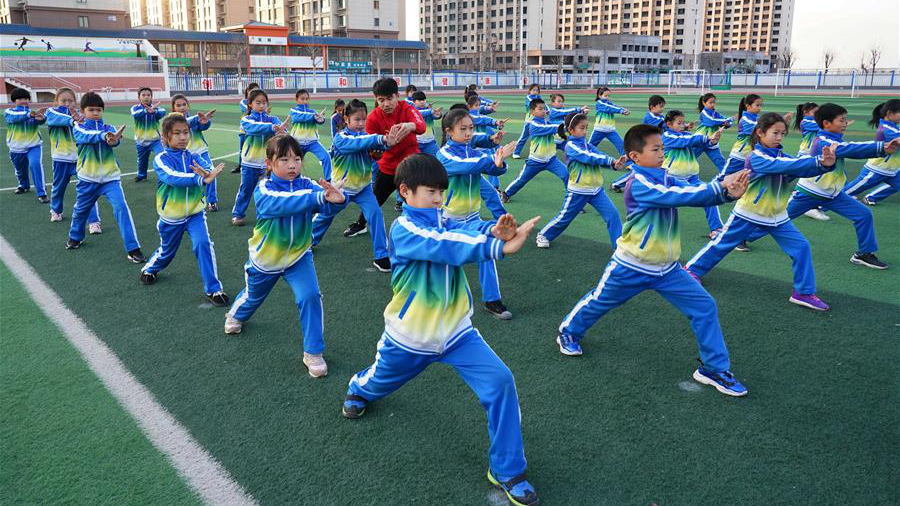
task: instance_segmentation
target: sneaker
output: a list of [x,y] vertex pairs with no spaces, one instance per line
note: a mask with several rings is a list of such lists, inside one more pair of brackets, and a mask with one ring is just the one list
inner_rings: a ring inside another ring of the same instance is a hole
[[367,400],[360,396],[348,393],[342,407],[342,414],[345,418],[352,419],[357,419],[364,415],[367,405]]
[[487,474],[489,482],[504,492],[511,503],[517,506],[537,506],[540,502],[536,492],[533,486],[527,479],[525,474],[521,474],[508,480],[504,480],[497,478],[489,467]]
[[96,222],[92,223],[88,223],[88,233],[92,235],[102,234],[102,230],[100,222]]
[[829,306],[826,304],[814,294],[801,294],[794,290],[789,298],[789,302],[815,310],[821,311],[825,311],[829,310]]
[[245,218],[241,217],[232,217],[232,218],[231,222],[233,226],[244,226],[245,224]]
[[702,285],[702,282],[700,277],[685,267],[682,267],[697,283]]
[[127,259],[136,264],[144,263],[148,260],[143,254],[139,248],[127,252]]
[[206,293],[206,300],[216,307],[222,307],[226,306],[230,303],[230,299],[227,294],[220,290],[220,291],[213,293]]
[[818,220],[825,221],[829,221],[830,217],[826,214],[817,208],[813,208],[804,213],[807,217]]
[[242,330],[242,322],[226,314],[224,329],[225,334],[239,334]]
[[52,210],[50,212],[50,221],[53,222],[58,222],[63,220],[63,215]]
[[501,202],[505,204],[509,202],[510,198],[508,194],[503,190],[498,191]]
[[730,371],[717,372],[707,371],[702,364],[693,374],[693,379],[699,383],[712,386],[721,393],[730,396],[744,396],[749,392],[734,376]]
[[559,333],[556,340],[557,344],[559,345],[560,353],[570,356],[578,356],[582,355],[582,350],[579,339],[573,336],[563,333]]
[[743,252],[748,252],[752,250],[746,240],[740,243],[734,248],[736,251]]
[[877,202],[873,200],[872,200],[868,197],[864,197],[861,199],[864,204],[871,206],[876,206],[877,204]]
[[206,207],[206,212],[218,212],[219,208],[218,209],[217,203],[209,203]]
[[44,204],[48,204],[50,202],[50,198],[48,196],[44,195],[42,196],[38,196],[37,199],[40,203]]
[[363,234],[367,233],[368,230],[366,225],[361,225],[357,222],[352,222],[348,227],[343,233],[344,237],[348,238],[357,236]]
[[151,285],[155,283],[157,279],[157,274],[142,271],[139,278],[141,285]]
[[394,210],[399,213],[402,213],[403,209],[403,202],[401,201],[395,201]]
[[380,272],[387,273],[391,272],[391,263],[389,257],[382,257],[384,258],[375,259],[373,262],[373,266]]
[[241,173],[241,166],[239,163],[237,166],[233,168],[230,172],[233,174]]
[[540,234],[539,233],[536,237],[536,246],[539,248],[546,249],[550,248],[550,241],[544,236]]
[[485,303],[484,309],[496,318],[502,320],[508,320],[512,319],[512,315],[504,305],[500,299],[495,301],[490,301]]
[[520,159],[521,157],[521,155],[519,154],[513,154],[512,157],[514,159]]
[[147,177],[145,176],[135,176],[134,181],[137,183],[139,183],[147,180]]
[[883,270],[888,268],[888,265],[881,261],[872,253],[865,253],[857,252],[850,259],[851,263],[861,265],[875,269]]
[[623,189],[612,184],[611,183],[609,187],[612,192],[618,193],[622,193],[623,191]]
[[304,352],[304,355],[302,360],[303,364],[307,367],[309,375],[314,378],[319,378],[327,375],[327,365],[322,354],[309,354]]
[[78,249],[82,243],[82,241],[77,241],[72,239],[68,239],[66,245],[66,249],[71,250]]
[[722,231],[722,229],[720,228],[716,228],[718,229],[713,230],[708,234],[708,238],[711,240],[715,239]]
[[30,191],[28,188],[18,187],[12,192],[17,195],[26,193]]

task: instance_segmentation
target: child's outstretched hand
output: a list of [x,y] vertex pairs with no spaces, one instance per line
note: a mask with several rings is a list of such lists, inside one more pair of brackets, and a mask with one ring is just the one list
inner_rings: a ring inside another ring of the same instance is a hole
[[746,169],[743,169],[724,177],[722,184],[726,189],[730,197],[736,199],[744,195],[749,183],[749,177],[750,171]]
[[625,109],[622,114],[626,116],[630,115],[630,111],[629,109]]
[[623,155],[616,159],[616,160],[613,166],[614,170],[620,170],[625,167],[626,163],[628,159],[627,155]]
[[383,141],[387,147],[391,147],[396,145],[403,139],[400,135],[400,131],[395,124],[390,130],[388,134],[384,135]]
[[324,197],[327,202],[338,204],[342,203],[347,199],[341,189],[344,183],[338,183],[333,185],[324,179],[320,179],[318,183],[324,189],[325,193]]
[[847,125],[847,129],[855,123],[855,120],[848,120]]
[[710,145],[713,145],[718,143],[721,137],[722,131],[723,133],[723,128],[719,128],[716,132],[709,136],[708,140]]
[[520,250],[529,235],[540,218],[540,216],[536,216],[517,227],[515,236],[511,239],[505,242],[502,249],[503,255],[509,255],[515,253]]
[[512,215],[507,213],[501,216],[495,225],[491,230],[491,234],[496,238],[500,240],[507,241],[511,240],[515,237],[517,228],[518,226],[515,219]]
[[74,122],[79,123],[83,122],[84,118],[77,109],[73,106],[69,106],[68,111]]
[[289,123],[289,118],[288,120],[281,124],[275,125],[277,124],[273,124],[273,130],[275,134],[285,134],[287,131]]
[[198,116],[200,124],[208,124],[210,120],[210,119],[216,111],[216,109],[214,109],[206,113],[200,112],[198,112],[197,116]]
[[834,145],[828,145],[823,148],[821,155],[821,165],[825,167],[832,167],[835,165],[836,161],[835,151],[836,149]]
[[783,114],[783,117],[788,124],[789,124],[794,115],[794,113],[792,112],[787,112]]
[[200,166],[197,162],[193,162],[191,166],[192,171],[196,174],[202,177],[205,184],[209,184],[213,182],[216,177],[221,173],[224,168],[225,163],[221,163],[214,167],[209,171],[207,171]]
[[159,102],[155,102],[157,103],[152,103],[148,106],[145,108],[147,113],[150,114],[154,113],[159,104]]
[[588,106],[582,106],[581,109],[581,114],[583,114],[587,115],[589,110]]
[[900,146],[900,138],[896,138],[884,146],[884,149],[887,154],[893,154]]
[[489,137],[495,145],[500,145],[505,134],[505,131],[501,130],[499,130],[493,135]]
[[510,121],[510,118],[506,118],[506,119],[497,121],[497,128],[500,130],[502,130],[507,122]]
[[106,137],[106,142],[110,145],[114,145],[119,142],[122,137],[124,131],[126,127],[124,124],[118,128],[115,132],[107,132]]
[[44,119],[47,109],[46,107],[42,107],[35,111],[31,111],[30,114],[33,118],[39,121]]
[[516,143],[517,142],[513,141],[504,145],[496,150],[494,157],[494,162],[497,167],[502,167],[505,159],[512,155],[514,151]]

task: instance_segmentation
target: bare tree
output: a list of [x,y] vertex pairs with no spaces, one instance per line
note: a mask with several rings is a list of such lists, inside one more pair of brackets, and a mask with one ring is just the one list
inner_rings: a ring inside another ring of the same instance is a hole
[[779,68],[784,69],[790,70],[796,62],[797,56],[797,52],[790,47],[785,48],[778,56]]
[[234,46],[234,53],[235,65],[237,73],[237,86],[239,94],[243,92],[242,79],[242,72],[243,66],[249,54],[249,44],[245,42],[242,42]]
[[868,55],[868,65],[871,71],[871,83],[874,84],[875,72],[878,64],[882,55],[882,51],[880,47],[874,44],[869,50]]
[[823,59],[825,74],[827,74],[831,66],[836,58],[836,54],[833,49],[828,48],[823,51]]
[[317,93],[317,74],[318,66],[322,64],[323,62],[322,54],[323,50],[322,46],[309,45],[307,46],[302,46],[304,49],[304,53],[311,58],[313,71],[313,93]]

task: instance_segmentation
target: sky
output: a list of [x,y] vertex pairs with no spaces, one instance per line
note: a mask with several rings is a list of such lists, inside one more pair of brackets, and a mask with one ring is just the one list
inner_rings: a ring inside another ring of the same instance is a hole
[[[825,48],[832,48],[837,56],[832,68],[859,68],[860,53],[867,52],[874,44],[882,49],[882,57],[878,66],[882,68],[900,68],[900,0],[795,0],[794,23],[792,37],[792,46],[797,56],[797,62],[794,67],[798,69],[814,69],[823,67],[822,54]],[[417,0],[407,0],[407,39],[417,40],[419,24]]]

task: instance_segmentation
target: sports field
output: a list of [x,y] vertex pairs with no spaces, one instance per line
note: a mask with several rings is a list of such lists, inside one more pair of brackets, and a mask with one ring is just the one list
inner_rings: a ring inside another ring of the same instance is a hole
[[[0,268],[0,411],[2,496],[4,504],[173,505],[202,503],[198,490],[217,482],[185,478],[162,451],[169,436],[135,421],[86,364],[64,333],[48,316],[68,309],[117,356],[126,369],[247,494],[260,504],[500,505],[506,500],[485,481],[488,443],[484,413],[474,395],[448,366],[434,366],[390,397],[372,404],[363,420],[342,419],[340,409],[350,375],[370,364],[383,327],[382,311],[390,298],[389,277],[372,269],[369,235],[346,239],[340,233],[358,214],[354,206],[339,216],[314,256],[324,304],[329,375],[321,380],[310,379],[301,363],[301,339],[293,295],[281,282],[239,336],[223,335],[224,310],[207,305],[189,239],[153,287],[138,284],[139,267],[127,261],[110,206],[101,199],[104,234],[89,236],[79,251],[64,250],[75,191],[73,182],[67,191],[63,223],[49,223],[48,205],[38,204],[34,194],[12,195],[15,179],[4,142],[0,156],[0,234],[11,247],[2,247],[4,260],[19,254],[62,303],[42,310],[34,300],[7,267]],[[498,263],[503,298],[515,319],[499,322],[477,307],[472,321],[515,374],[520,400],[529,477],[546,505],[827,504],[898,504],[900,440],[900,332],[900,200],[895,196],[873,208],[882,259],[892,267],[882,272],[849,263],[857,242],[852,224],[834,213],[827,223],[802,217],[795,223],[811,242],[819,295],[832,309],[824,314],[790,305],[791,262],[770,237],[753,243],[751,253],[732,253],[702,281],[716,299],[735,374],[751,391],[746,398],[729,398],[691,381],[697,349],[687,320],[656,293],[644,293],[602,319],[585,337],[583,357],[562,357],[555,342],[557,325],[578,299],[595,286],[611,252],[605,225],[593,209],[578,217],[549,250],[537,250],[532,241],[518,254]],[[240,176],[224,172],[219,178],[220,212],[207,216],[221,280],[232,298],[242,287],[250,226],[235,229],[228,222]],[[506,206],[519,219],[542,215],[541,227],[559,211],[564,191],[555,176],[543,172]],[[123,175],[123,185],[145,255],[157,246],[154,175],[143,184]],[[856,121],[845,138],[868,141],[874,134],[865,124],[879,97],[844,97],[765,96],[764,111],[786,112],[805,100],[841,102]],[[196,103],[194,110],[218,109],[207,137],[212,157],[236,163],[239,110],[236,102]],[[683,262],[708,242],[702,209],[682,209]],[[133,125],[126,106],[112,106],[105,113],[107,123],[129,125],[117,155],[124,174],[135,172]],[[507,128],[513,141],[522,129],[522,96],[484,93],[502,104],[495,118],[512,118]],[[632,110],[631,117],[616,116],[621,135],[646,111],[647,94],[617,94],[611,100]],[[667,106],[697,116],[695,95],[672,95]],[[739,96],[721,94],[718,109],[727,116],[736,113]],[[475,300],[481,300],[476,267],[467,268]],[[271,113],[284,119],[293,102],[277,101]],[[503,185],[514,179],[525,160],[512,160]],[[593,96],[571,94],[568,105],[591,105]],[[322,175],[315,157],[304,162],[310,177]],[[736,133],[732,127],[720,141],[726,156]],[[701,177],[710,179],[716,170],[704,156]],[[785,151],[795,153],[800,135],[791,132]],[[396,216],[391,201],[383,207],[388,225]],[[849,176],[855,177],[863,162],[848,161]],[[434,97],[445,109],[460,97]],[[45,178],[51,178],[49,150],[45,148]],[[609,195],[624,216],[622,194]],[[331,109],[331,101],[312,100],[313,107]],[[327,126],[321,127],[322,143],[331,145]],[[724,221],[733,205],[720,206]]]

